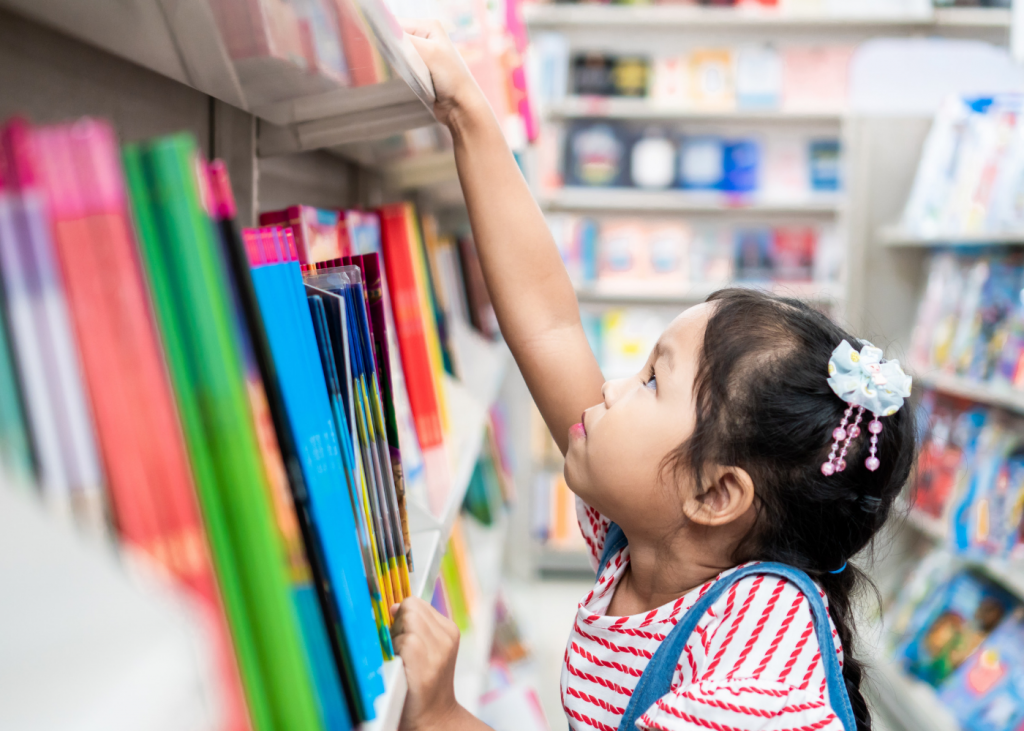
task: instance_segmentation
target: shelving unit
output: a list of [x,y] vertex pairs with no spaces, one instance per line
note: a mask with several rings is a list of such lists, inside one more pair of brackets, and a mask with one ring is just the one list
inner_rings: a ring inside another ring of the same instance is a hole
[[820,194],[800,199],[776,199],[759,195],[743,196],[731,196],[715,191],[647,190],[628,188],[603,188],[565,187],[540,199],[541,206],[547,210],[618,212],[636,211],[674,213],[742,213],[796,216],[811,216],[834,215],[842,210],[843,196]]
[[947,394],[964,398],[980,403],[1005,409],[1020,414],[1024,414],[1024,392],[1005,385],[979,382],[946,373],[915,370],[913,376],[917,384],[935,389]]
[[838,124],[842,122],[845,113],[837,110],[801,110],[747,109],[718,110],[692,109],[658,105],[647,99],[587,96],[570,96],[544,109],[545,117],[552,119],[570,119],[595,117],[614,120],[665,121],[750,122],[805,123],[810,122],[824,122]]
[[690,29],[797,29],[823,31],[854,28],[875,31],[905,30],[924,31],[940,28],[1009,29],[1011,21],[1010,11],[1001,9],[947,8],[919,15],[828,15],[813,13],[787,13],[783,11],[663,5],[621,7],[593,4],[546,4],[527,6],[526,22],[533,28],[560,29],[585,27],[592,29],[652,28],[667,31]]
[[929,236],[921,236],[905,231],[898,226],[891,226],[882,228],[878,235],[878,239],[884,246],[896,248],[928,248],[942,246],[975,246],[979,247],[995,245],[1024,245],[1024,232],[962,233],[940,234]]
[[745,286],[755,289],[760,289],[814,303],[833,303],[843,298],[843,287],[831,282],[732,282],[719,284],[663,285],[651,282],[600,282],[594,285],[577,287],[577,299],[583,303],[662,305],[686,306],[703,302],[710,294],[726,286]]

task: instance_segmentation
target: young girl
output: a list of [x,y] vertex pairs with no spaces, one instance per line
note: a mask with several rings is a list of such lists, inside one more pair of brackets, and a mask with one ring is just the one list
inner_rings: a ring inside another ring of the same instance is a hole
[[[576,298],[554,243],[482,94],[439,25],[419,21],[406,27],[432,75],[437,97],[435,116],[452,131],[457,165],[484,273],[505,339],[565,460],[565,478],[578,497],[581,528],[598,571],[596,586],[579,604],[564,658],[560,695],[571,729],[655,729],[869,731],[871,718],[860,690],[862,667],[853,655],[851,593],[862,577],[849,560],[868,544],[887,518],[914,461],[911,409],[900,409],[911,385],[897,364],[801,302],[741,289],[724,290],[678,316],[661,337],[641,373],[605,383],[581,326]],[[408,731],[481,731],[488,728],[457,704],[452,687],[459,631],[424,602],[410,598],[395,613],[395,647],[405,663],[409,689],[401,726]]]

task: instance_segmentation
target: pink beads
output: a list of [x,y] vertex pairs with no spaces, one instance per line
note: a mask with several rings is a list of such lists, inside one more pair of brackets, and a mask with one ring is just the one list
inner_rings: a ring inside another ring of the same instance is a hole
[[835,471],[840,472],[844,471],[846,467],[846,461],[841,456],[837,461],[835,465]]
[[821,471],[825,476],[829,476],[834,475],[835,469],[831,461],[827,461],[821,465]]
[[842,441],[846,439],[847,435],[847,432],[842,426],[835,428],[832,434],[834,440],[838,441]]
[[870,441],[869,456],[865,462],[865,466],[871,471],[876,471],[880,466],[880,461],[877,456],[878,435],[882,432],[883,426],[877,415],[873,415],[873,419],[868,426],[868,430],[872,435]]
[[[857,438],[861,434],[861,430],[859,426],[855,423],[847,430],[849,436],[851,440]],[[861,420],[859,414],[857,420],[857,421]]]

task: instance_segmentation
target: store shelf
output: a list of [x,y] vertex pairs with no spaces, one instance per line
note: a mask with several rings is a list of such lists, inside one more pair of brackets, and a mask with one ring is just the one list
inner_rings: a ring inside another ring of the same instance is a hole
[[696,304],[704,301],[714,292],[727,287],[745,287],[764,290],[780,295],[816,303],[830,303],[844,298],[844,288],[837,283],[819,282],[732,282],[717,284],[682,284],[669,287],[663,287],[651,282],[601,282],[594,285],[576,287],[577,299],[582,303],[623,305],[628,304],[681,306]]
[[569,186],[540,198],[540,205],[548,210],[617,212],[625,211],[679,213],[753,213],[771,215],[833,215],[841,211],[843,198],[838,194],[818,194],[798,199],[779,199],[761,195],[734,196],[715,191],[649,190],[630,188],[593,188]]
[[482,526],[470,520],[463,523],[478,582],[479,594],[471,630],[462,635],[455,675],[455,692],[457,700],[474,715],[478,713],[480,699],[484,691],[487,678],[496,618],[495,613],[500,584],[502,563],[509,526],[509,518],[503,514],[494,525],[489,527]]
[[944,373],[913,368],[913,377],[917,384],[951,395],[969,399],[981,403],[1005,409],[1017,413],[1024,414],[1024,392],[1005,385],[978,382],[959,376]]
[[[451,487],[441,513],[436,516],[414,503],[408,505],[412,548],[416,568],[411,577],[411,590],[415,596],[428,599],[439,573],[441,559],[446,549],[451,530],[459,513],[476,463],[482,449],[488,408],[496,398],[512,356],[504,345],[486,342],[457,326],[456,347],[467,348],[470,342],[475,349],[471,372],[476,376],[464,384],[446,378],[445,388],[453,423],[450,439]],[[376,701],[377,719],[362,725],[359,731],[396,731],[407,689],[405,675],[399,659],[384,665],[386,692]]]
[[[386,83],[360,87],[334,88],[335,84],[291,67],[262,65],[255,67],[248,61],[232,63],[207,0],[91,0],[87,3],[70,0],[0,0],[0,6],[182,83],[253,114],[270,124],[261,125],[259,143],[261,156],[321,148],[356,141],[377,139],[433,123],[434,92],[428,69],[381,0],[357,0],[374,34],[379,50],[396,76]],[[301,90],[294,98],[273,103],[259,103],[269,88],[279,94],[281,88]]]
[[595,573],[590,564],[590,557],[584,551],[570,550],[560,550],[547,547],[542,547],[536,561],[536,569],[543,574],[566,575],[575,575],[593,578]]
[[871,659],[868,674],[868,694],[875,700],[907,731],[960,731],[959,724],[946,707],[939,701],[937,693],[933,687],[908,675],[894,663],[878,654]]
[[897,226],[890,226],[880,230],[878,238],[884,246],[899,248],[948,246],[982,246],[1014,244],[1019,245],[1024,245],[1024,232],[962,233],[941,234],[926,236],[921,236],[912,232],[908,232]]
[[524,7],[525,20],[531,28],[560,29],[585,27],[597,29],[657,29],[675,32],[690,30],[729,29],[759,30],[771,29],[846,30],[853,28],[876,31],[893,30],[923,30],[939,28],[961,28],[1008,29],[1010,25],[1010,12],[1002,9],[951,8],[920,15],[830,15],[815,13],[788,13],[779,11],[666,5],[640,6],[614,6],[594,4],[541,4]]
[[844,116],[842,112],[837,110],[720,109],[694,109],[659,105],[649,99],[588,96],[570,96],[544,109],[545,116],[554,119],[596,118],[623,120],[741,122],[829,123],[840,124]]

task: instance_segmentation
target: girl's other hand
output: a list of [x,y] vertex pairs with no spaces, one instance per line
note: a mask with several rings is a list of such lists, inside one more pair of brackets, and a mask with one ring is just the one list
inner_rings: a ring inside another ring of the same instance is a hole
[[482,102],[486,106],[486,100],[457,50],[439,21],[402,19],[401,25],[430,71],[436,97],[433,112],[440,123],[451,126],[461,112]]
[[462,708],[457,703],[454,693],[454,675],[460,635],[457,626],[439,613],[428,603],[414,596],[392,607],[393,621],[392,633],[395,650],[404,662],[408,686],[408,693],[402,715],[400,727],[403,731],[422,731],[453,728]]

